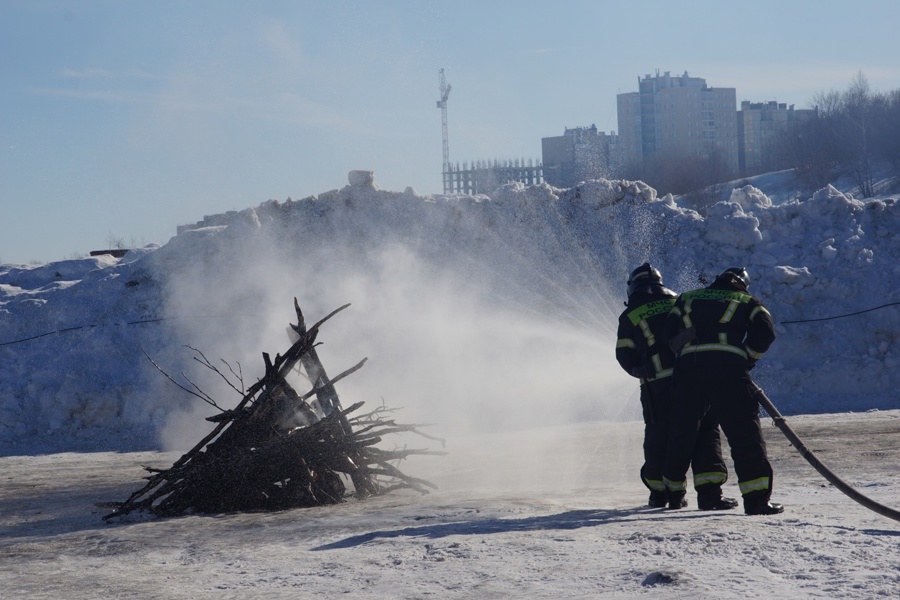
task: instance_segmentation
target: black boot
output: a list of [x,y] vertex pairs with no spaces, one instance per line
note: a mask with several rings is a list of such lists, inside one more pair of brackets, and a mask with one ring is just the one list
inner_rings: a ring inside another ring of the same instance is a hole
[[705,511],[716,510],[728,510],[736,508],[738,506],[738,502],[735,498],[721,497],[710,497],[698,496],[698,508]]
[[680,509],[686,507],[688,503],[685,497],[685,492],[669,492],[668,497],[668,509]]
[[663,508],[667,506],[668,502],[665,492],[657,491],[651,491],[649,499],[648,506],[652,508]]
[[745,514],[750,515],[772,515],[782,513],[784,509],[783,505],[779,503],[773,503],[766,500],[761,501],[751,502],[744,502]]

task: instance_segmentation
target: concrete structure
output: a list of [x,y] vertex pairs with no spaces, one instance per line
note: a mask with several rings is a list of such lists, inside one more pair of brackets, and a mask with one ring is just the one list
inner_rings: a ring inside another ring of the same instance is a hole
[[739,159],[740,174],[751,175],[779,168],[774,152],[779,135],[792,125],[814,118],[816,114],[816,109],[805,109],[795,110],[793,105],[788,106],[784,103],[773,101],[757,103],[742,100],[741,109],[738,113]]
[[542,138],[542,156],[544,180],[553,187],[567,188],[572,187],[585,180],[600,178],[614,178],[620,175],[621,167],[621,157],[619,149],[618,137],[613,131],[609,134],[597,130],[596,125],[588,127],[565,128],[563,136]]
[[663,74],[647,75],[638,81],[639,91],[617,95],[618,134],[626,164],[637,164],[646,158],[670,155],[695,156],[706,159],[715,158],[737,173],[738,165],[738,141],[736,88],[711,88],[703,78],[690,77],[687,72],[680,76],[671,76],[668,71]]
[[497,187],[510,182],[520,182],[526,185],[537,185],[543,182],[542,164],[534,164],[534,159],[524,160],[517,159],[513,161],[474,161],[471,166],[464,162],[461,168],[457,162],[455,167],[450,164],[443,174],[443,179],[448,193],[469,195],[476,194],[491,194]]

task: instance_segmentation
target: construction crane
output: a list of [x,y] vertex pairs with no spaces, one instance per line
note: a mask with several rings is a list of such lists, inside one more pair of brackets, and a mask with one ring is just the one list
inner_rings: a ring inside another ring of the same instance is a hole
[[447,101],[451,88],[445,81],[444,69],[442,68],[439,72],[440,91],[441,97],[437,104],[437,108],[441,108],[442,124],[443,158],[442,172],[443,186],[443,192],[446,194],[451,192],[448,131],[447,116]]

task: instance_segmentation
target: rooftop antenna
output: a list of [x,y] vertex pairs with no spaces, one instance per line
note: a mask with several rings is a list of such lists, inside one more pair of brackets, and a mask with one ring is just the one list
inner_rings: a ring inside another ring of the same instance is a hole
[[447,101],[451,88],[445,81],[444,69],[440,68],[439,75],[441,99],[437,103],[437,108],[441,108],[442,124],[443,162],[442,167],[443,193],[447,194],[451,192],[450,177],[449,144],[448,137],[447,110]]

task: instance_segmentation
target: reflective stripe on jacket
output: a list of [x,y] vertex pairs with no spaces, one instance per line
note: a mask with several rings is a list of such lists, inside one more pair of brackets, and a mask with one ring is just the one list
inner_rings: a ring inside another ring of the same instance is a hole
[[632,374],[635,368],[650,367],[653,373],[651,377],[641,378],[641,383],[663,379],[671,376],[673,372],[674,356],[666,344],[662,336],[665,326],[665,321],[675,301],[676,295],[662,287],[659,294],[635,294],[629,301],[629,308],[622,313],[619,318],[616,348],[616,358],[620,365],[627,373]]
[[679,356],[710,353],[726,353],[755,361],[761,358],[775,339],[774,324],[771,315],[757,299],[749,294],[717,282],[709,287],[686,292],[678,298],[666,321],[666,335],[667,339],[689,328],[694,328],[696,332],[695,338],[680,349]]

